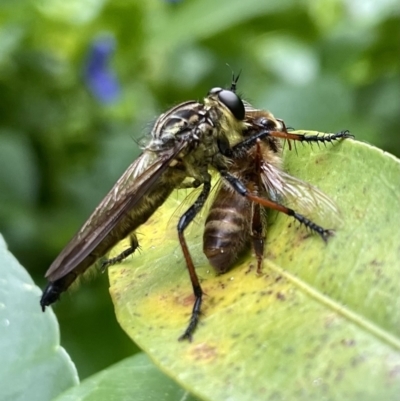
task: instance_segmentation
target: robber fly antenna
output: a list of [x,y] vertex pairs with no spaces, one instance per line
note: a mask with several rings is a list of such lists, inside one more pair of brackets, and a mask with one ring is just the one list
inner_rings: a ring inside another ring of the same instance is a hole
[[240,70],[238,75],[235,78],[235,74],[233,70],[230,66],[229,64],[226,64],[231,71],[232,75],[232,80],[231,84],[230,89],[232,92],[236,93],[236,91],[237,83],[241,74],[242,70]]
[[237,83],[241,74],[242,70],[241,69],[235,79],[234,73],[232,71],[232,76],[231,91],[236,92],[236,89]]

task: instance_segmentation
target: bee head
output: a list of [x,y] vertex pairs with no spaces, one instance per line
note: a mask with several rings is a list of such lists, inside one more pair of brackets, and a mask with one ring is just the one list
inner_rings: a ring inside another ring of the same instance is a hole
[[208,98],[215,100],[223,104],[232,114],[236,119],[242,121],[245,117],[245,108],[243,103],[239,96],[232,90],[224,89],[217,87],[211,89],[208,93]]

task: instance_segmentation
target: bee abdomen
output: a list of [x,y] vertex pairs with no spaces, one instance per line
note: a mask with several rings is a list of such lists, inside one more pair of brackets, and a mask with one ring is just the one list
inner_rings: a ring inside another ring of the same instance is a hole
[[239,254],[243,251],[247,244],[249,231],[246,227],[247,222],[246,218],[247,214],[238,209],[237,204],[233,204],[232,207],[218,207],[214,206],[211,210],[206,221],[203,239],[203,250],[210,263],[218,273],[226,272],[235,262]]

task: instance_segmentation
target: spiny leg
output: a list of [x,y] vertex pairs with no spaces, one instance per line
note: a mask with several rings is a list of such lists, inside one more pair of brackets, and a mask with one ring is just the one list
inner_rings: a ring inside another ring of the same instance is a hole
[[[242,152],[251,148],[258,141],[256,140],[261,140],[267,137],[274,137],[288,140],[288,141],[292,140],[297,141],[308,143],[317,142],[323,142],[321,143],[331,142],[334,140],[349,138],[355,138],[347,130],[332,134],[320,135],[307,135],[290,133],[286,131],[276,131],[265,129],[260,130],[262,131],[258,130],[255,134],[244,140],[240,142],[231,148],[226,149],[222,152],[226,157],[235,158],[237,154],[242,154]],[[262,124],[256,124],[256,127],[263,128]]]
[[[270,131],[270,133],[266,135],[285,139],[311,143],[314,142],[320,142],[324,143],[329,142],[336,140],[348,138],[354,138],[354,135],[350,134],[349,130],[344,130],[337,133],[329,133],[322,135],[318,134],[312,135],[289,133],[283,120],[277,119],[282,124],[283,128],[279,131],[275,131],[271,128],[269,119],[265,117],[261,117],[252,123],[265,131]],[[262,134],[262,132],[258,134]]]
[[193,307],[192,312],[188,326],[184,332],[179,338],[179,342],[186,339],[191,341],[193,333],[197,326],[201,312],[201,305],[203,292],[197,275],[195,269],[184,235],[184,231],[186,228],[202,208],[210,192],[211,186],[211,177],[209,175],[203,184],[202,191],[195,202],[181,217],[178,224],[178,236],[190,277],[195,298],[195,301]]
[[126,258],[130,255],[134,253],[134,252],[139,246],[139,244],[137,238],[135,234],[131,234],[130,237],[130,243],[131,243],[130,247],[126,249],[119,254],[117,256],[103,261],[100,268],[103,273],[110,265],[112,265],[117,264]]
[[312,231],[316,232],[326,242],[329,237],[333,235],[333,231],[322,227],[318,225],[304,216],[289,208],[280,204],[265,198],[262,198],[254,194],[250,193],[241,181],[229,173],[225,170],[219,172],[232,186],[239,194],[246,197],[253,202],[257,203],[265,207],[279,211],[293,217],[302,224]]
[[297,212],[280,204],[267,199],[256,196],[252,194],[247,193],[245,196],[249,199],[264,206],[278,211],[293,217],[302,224],[312,231],[317,233],[327,243],[328,238],[334,234],[333,230],[325,229],[304,216]]
[[344,130],[337,133],[328,133],[323,135],[317,134],[315,135],[297,134],[285,132],[283,138],[290,140],[296,140],[302,142],[308,143],[319,142],[323,143],[330,142],[330,143],[335,140],[350,138],[354,138],[354,135],[350,134],[348,130]]

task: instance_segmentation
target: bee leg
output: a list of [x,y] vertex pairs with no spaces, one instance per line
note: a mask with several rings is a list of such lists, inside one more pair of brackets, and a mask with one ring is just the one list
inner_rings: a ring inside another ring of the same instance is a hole
[[131,234],[130,238],[131,244],[131,246],[125,250],[115,257],[108,259],[103,261],[100,268],[103,273],[110,265],[112,265],[117,264],[126,258],[134,252],[139,246],[139,244],[137,238],[135,234]]
[[321,238],[327,243],[328,238],[333,235],[333,231],[325,229],[310,220],[304,216],[296,212],[292,209],[286,207],[280,204],[265,198],[262,198],[252,193],[250,193],[243,183],[238,179],[232,175],[225,170],[220,171],[220,173],[231,185],[237,192],[251,201],[259,204],[265,207],[279,211],[293,217],[308,228],[313,231],[320,235]]
[[201,312],[201,305],[203,292],[191,257],[184,236],[184,231],[186,228],[195,217],[201,209],[209,195],[211,187],[211,177],[207,175],[201,192],[194,204],[180,217],[178,224],[178,237],[186,263],[187,268],[189,273],[195,299],[190,320],[188,326],[184,332],[179,338],[179,341],[186,340],[191,341],[193,333],[197,326]]

